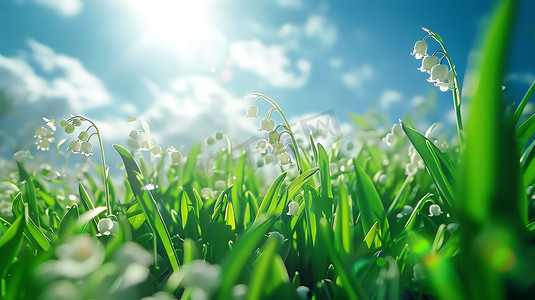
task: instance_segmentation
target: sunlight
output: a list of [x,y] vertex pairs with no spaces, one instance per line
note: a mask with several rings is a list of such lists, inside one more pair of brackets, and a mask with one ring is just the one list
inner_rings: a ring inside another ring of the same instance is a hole
[[206,0],[187,1],[179,0],[140,0],[131,2],[146,28],[146,38],[153,43],[160,43],[179,48],[196,43],[201,42],[208,33],[212,30],[212,26],[209,21],[206,11],[210,1]]

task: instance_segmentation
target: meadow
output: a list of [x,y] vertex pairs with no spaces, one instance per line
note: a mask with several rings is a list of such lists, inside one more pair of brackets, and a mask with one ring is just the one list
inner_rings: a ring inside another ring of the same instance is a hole
[[[248,153],[232,148],[232,141],[221,131],[194,145],[188,154],[173,148],[164,150],[151,139],[150,126],[142,118],[128,117],[128,121],[141,127],[131,132],[128,145],[114,145],[115,153],[104,153],[98,124],[78,114],[57,122],[47,119],[35,133],[37,150],[67,149],[69,154],[91,156],[90,169],[75,170],[77,181],[74,190],[67,177],[47,170],[27,171],[30,151],[15,152],[16,170],[6,175],[0,200],[0,298],[5,299],[456,299],[528,299],[534,293],[535,167],[535,115],[527,116],[523,113],[535,88],[535,82],[514,107],[503,100],[502,85],[516,2],[507,0],[498,5],[480,45],[482,58],[471,71],[476,83],[471,99],[463,99],[454,64],[440,35],[425,27],[411,54],[422,63],[420,70],[430,76],[428,80],[443,92],[451,93],[456,114],[455,139],[434,136],[434,124],[425,132],[419,132],[403,119],[380,137],[369,141],[318,143],[316,134],[311,132],[306,141],[297,137],[278,102],[263,94],[247,95],[250,105],[244,115],[259,120],[259,129],[265,137],[256,146],[261,159],[252,163]],[[125,177],[121,180],[111,178],[105,158],[115,155],[122,159]],[[208,160],[200,160],[202,148],[217,142],[227,145]],[[268,183],[262,169],[271,166],[279,173]],[[470,101],[470,116],[464,121],[461,110],[463,101]],[[370,125],[365,118],[354,117],[358,129]],[[259,111],[256,102],[262,101],[273,107],[268,111]],[[62,130],[71,138],[56,141],[55,132]]]

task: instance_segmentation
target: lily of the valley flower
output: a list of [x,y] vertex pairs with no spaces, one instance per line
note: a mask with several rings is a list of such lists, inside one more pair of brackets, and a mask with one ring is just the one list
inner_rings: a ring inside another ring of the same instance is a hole
[[273,145],[274,144],[279,141],[279,133],[275,130],[268,132],[268,142]]
[[417,69],[420,70],[422,72],[430,72],[433,66],[440,64],[439,63],[439,58],[434,56],[425,56],[422,60],[422,66],[419,68]]
[[77,140],[75,141],[71,141],[68,147],[67,151],[71,151],[75,154],[79,152],[80,152],[81,147],[81,143]]
[[260,129],[262,131],[270,131],[274,129],[275,124],[274,120],[266,118],[265,118],[261,120]]
[[112,220],[108,218],[103,218],[99,221],[97,226],[100,234],[105,236],[111,234],[111,231],[114,226],[114,224]]
[[82,155],[90,156],[91,154],[92,148],[92,144],[89,142],[85,141],[81,143],[80,151]]
[[291,163],[291,159],[288,153],[284,152],[285,153],[282,153],[278,156],[280,164],[283,165],[285,165]]
[[415,42],[413,53],[412,51],[411,55],[415,56],[416,59],[419,59],[427,55],[427,51],[428,47],[426,42],[422,40]]
[[442,214],[442,212],[440,206],[436,204],[432,204],[429,208],[429,215],[430,217],[434,216],[438,216]]
[[273,144],[273,151],[275,155],[277,155],[281,154],[285,152],[285,148],[284,144],[280,142],[277,142]]
[[454,83],[453,72],[450,70],[445,80],[441,81],[435,83],[435,86],[438,86],[442,92],[445,92],[449,90],[454,88]]
[[299,207],[299,203],[295,201],[291,201],[288,205],[288,210],[287,215],[291,215],[296,216],[298,215]]
[[89,137],[89,135],[87,131],[81,131],[78,136],[78,139],[81,141],[87,141]]
[[182,155],[181,152],[175,149],[171,149],[169,153],[170,153],[170,159],[172,164],[175,165],[179,164],[180,163],[182,159]]
[[448,75],[449,73],[448,68],[446,65],[438,64],[432,67],[430,72],[431,76],[427,79],[430,82],[444,82],[448,79]]
[[246,117],[251,118],[256,118],[258,115],[258,107],[254,105],[250,105],[247,110],[247,112]]

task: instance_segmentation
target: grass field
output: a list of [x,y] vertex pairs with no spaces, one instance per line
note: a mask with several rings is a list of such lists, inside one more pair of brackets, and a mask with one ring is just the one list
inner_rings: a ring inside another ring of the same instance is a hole
[[[35,132],[37,149],[64,148],[78,155],[93,155],[91,169],[74,170],[80,177],[74,190],[66,176],[45,170],[28,172],[29,151],[14,154],[17,170],[6,175],[0,200],[0,298],[5,299],[409,299],[530,299],[534,291],[535,169],[535,115],[525,117],[523,111],[535,87],[534,83],[515,107],[506,107],[502,94],[502,83],[516,1],[506,0],[498,6],[480,46],[483,54],[472,75],[479,79],[470,100],[471,110],[468,120],[461,119],[461,91],[453,63],[440,36],[426,27],[412,54],[422,61],[422,72],[429,72],[430,80],[444,92],[451,93],[456,114],[455,143],[446,143],[447,137],[435,138],[432,127],[423,134],[403,120],[380,138],[367,143],[335,141],[331,144],[320,144],[312,133],[306,142],[297,138],[277,101],[260,94],[249,94],[247,117],[256,118],[266,138],[257,144],[262,159],[252,165],[247,152],[238,152],[224,133],[218,132],[184,154],[173,148],[163,150],[151,140],[149,124],[132,116],[128,121],[142,128],[131,132],[129,146],[114,145],[115,151],[105,156],[120,156],[124,166],[124,180],[109,177],[101,140],[107,132],[100,132],[96,123],[78,114],[57,123],[50,120]],[[219,141],[228,145],[209,160],[199,161],[203,147]],[[70,140],[55,141],[55,130],[69,133]],[[280,171],[274,180],[266,182],[267,167]],[[273,109],[259,112],[255,103],[265,100]],[[426,54],[431,45],[439,47],[437,53]],[[274,116],[283,121],[275,125]]]

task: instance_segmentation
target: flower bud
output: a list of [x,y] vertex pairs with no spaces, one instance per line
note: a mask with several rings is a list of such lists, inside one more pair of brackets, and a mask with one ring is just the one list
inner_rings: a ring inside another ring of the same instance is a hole
[[149,144],[147,140],[143,140],[145,141],[141,141],[140,145],[140,149],[143,150],[148,150],[149,148]]
[[448,77],[448,68],[446,65],[438,64],[431,68],[430,74],[431,74],[430,78],[426,79],[430,82],[444,82]]
[[224,190],[227,186],[226,182],[222,180],[219,180],[215,182],[215,188],[218,190]]
[[266,165],[271,163],[275,160],[274,159],[273,155],[269,154],[264,157],[264,161]]
[[409,176],[413,176],[417,173],[418,169],[418,165],[416,163],[410,162],[406,164],[405,170],[407,175]]
[[65,126],[65,132],[68,134],[70,134],[74,132],[75,128],[76,127],[72,124],[69,124]]
[[399,137],[403,136],[403,130],[400,124],[397,123],[392,126],[391,133]]
[[215,133],[215,139],[218,140],[222,140],[224,136],[223,132],[219,131]]
[[137,119],[137,117],[133,116],[129,116],[126,118],[127,122],[132,123],[136,121]]
[[205,143],[210,146],[211,144],[212,146],[215,142],[215,139],[214,138],[210,136],[211,137],[207,137],[205,140]]
[[98,226],[99,233],[103,235],[110,235],[111,233],[111,229],[113,228],[114,224],[112,220],[108,218],[102,218],[98,223],[97,228]]
[[82,122],[80,119],[76,118],[75,120],[74,118],[72,124],[77,127],[81,126]]
[[288,211],[287,215],[291,215],[296,216],[298,215],[299,207],[299,203],[295,201],[291,201],[288,205]]
[[442,214],[442,212],[440,206],[436,204],[432,204],[429,208],[429,215],[430,217],[434,216],[438,216]]
[[422,72],[430,72],[433,66],[439,64],[439,58],[434,56],[427,56],[423,58],[422,62],[422,66],[419,68],[417,69],[420,70]]
[[267,141],[263,140],[260,140],[257,142],[256,149],[265,149],[267,146]]
[[81,145],[80,150],[81,154],[88,156],[91,155],[92,148],[92,144],[89,142],[85,141],[81,143]]
[[398,138],[397,136],[391,133],[388,133],[383,139],[383,140],[387,146],[392,146],[397,142]]
[[179,164],[181,162],[182,156],[181,152],[177,150],[173,150],[175,151],[170,152],[170,155],[171,163],[175,165]]
[[42,127],[41,127],[37,129],[36,130],[34,136],[34,137],[41,138],[46,137],[47,133],[48,130],[46,128]]
[[161,155],[162,151],[162,150],[161,146],[155,145],[150,149],[150,151],[153,156],[157,156]]
[[288,153],[285,152],[283,153],[278,156],[280,164],[283,165],[285,165],[291,163],[291,161],[290,157]]
[[87,141],[89,137],[89,135],[87,131],[81,131],[78,136],[78,139],[81,141]]
[[273,145],[275,143],[279,141],[279,133],[277,131],[273,130],[268,133],[268,142]]
[[68,147],[67,151],[71,151],[76,154],[77,153],[80,151],[81,145],[79,141],[71,141]]
[[387,182],[388,178],[389,177],[385,174],[381,174],[378,179],[378,182],[381,184],[385,184]]
[[414,46],[414,49],[411,55],[415,56],[416,59],[419,59],[427,55],[427,53],[426,53],[428,48],[427,44],[425,41],[421,40],[422,41],[417,41]]
[[59,122],[59,126],[62,127],[66,127],[68,124],[66,120],[62,120]]
[[139,132],[136,130],[132,130],[131,132],[130,130],[129,136],[135,139],[139,136]]
[[257,168],[262,168],[264,165],[264,161],[262,160],[258,160],[256,163]]
[[45,139],[41,139],[36,142],[37,146],[37,149],[39,149],[43,151],[45,151],[49,150],[50,146],[50,144],[49,140]]
[[261,120],[261,124],[260,129],[262,131],[270,131],[274,129],[275,124],[274,120],[266,118],[265,118]]
[[246,117],[251,118],[256,118],[258,115],[258,107],[254,106],[256,105],[252,105],[248,107]]
[[285,146],[281,142],[277,142],[273,144],[273,151],[275,155],[277,155],[281,154],[285,152]]
[[287,240],[285,238],[280,232],[276,231],[271,231],[273,232],[269,232],[268,235],[269,238],[274,238],[279,241],[280,245],[285,244],[283,243]]

